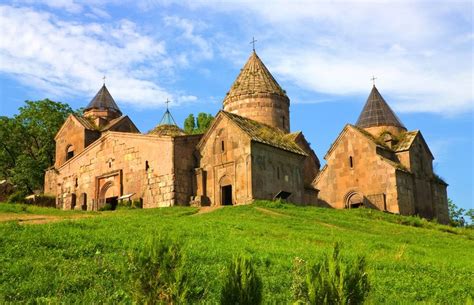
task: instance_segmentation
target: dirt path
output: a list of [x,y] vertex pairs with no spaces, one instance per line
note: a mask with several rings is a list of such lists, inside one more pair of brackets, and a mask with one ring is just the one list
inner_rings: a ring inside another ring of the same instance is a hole
[[290,217],[292,216],[284,214],[274,211],[264,208],[260,207],[255,207],[255,209],[265,214],[276,216],[281,216]]
[[223,207],[224,206],[211,206],[209,207],[200,207],[199,211],[196,213],[191,216],[195,216],[198,215],[212,212]]
[[71,220],[83,218],[93,217],[93,215],[79,214],[64,216],[45,215],[35,214],[28,214],[6,213],[2,213],[0,216],[0,222],[15,221],[19,222],[21,224],[41,224],[60,221],[65,220]]

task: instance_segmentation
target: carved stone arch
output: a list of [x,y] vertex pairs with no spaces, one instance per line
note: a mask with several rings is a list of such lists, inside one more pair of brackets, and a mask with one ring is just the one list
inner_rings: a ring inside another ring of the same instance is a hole
[[350,190],[344,197],[344,202],[345,208],[354,208],[363,207],[365,204],[365,199],[363,194],[355,190]]

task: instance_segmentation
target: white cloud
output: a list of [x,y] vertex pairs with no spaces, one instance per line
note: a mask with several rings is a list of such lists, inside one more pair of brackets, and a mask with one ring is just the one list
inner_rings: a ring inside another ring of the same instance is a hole
[[167,56],[164,42],[156,40],[139,32],[135,23],[125,20],[110,25],[95,23],[80,23],[60,20],[53,15],[43,12],[37,12],[28,8],[15,8],[7,6],[0,6],[0,71],[14,76],[26,85],[56,96],[86,95],[91,96],[100,88],[102,75],[107,75],[107,85],[115,99],[120,103],[126,103],[142,107],[154,107],[162,104],[168,98],[177,101],[191,101],[187,94],[183,98],[160,87],[153,79],[159,78],[158,72],[165,74],[173,65],[173,60]]
[[[370,78],[374,73],[378,78],[378,87],[396,110],[408,112],[430,112],[452,114],[470,111],[474,108],[473,92],[472,27],[472,4],[468,1],[383,1],[379,0],[365,1],[306,1],[302,0],[290,1],[279,0],[265,1],[237,0],[217,1],[178,1],[166,0],[167,5],[172,2],[197,10],[212,11],[240,21],[240,25],[251,38],[254,34],[258,40],[257,50],[277,78],[298,87],[314,92],[339,96],[359,94],[368,94],[371,85]],[[244,49],[242,42],[236,43],[234,39],[226,39],[219,46],[225,51]],[[237,59],[242,65],[243,55],[235,54],[231,58]],[[151,2],[162,6],[163,1],[146,1],[149,7]]]

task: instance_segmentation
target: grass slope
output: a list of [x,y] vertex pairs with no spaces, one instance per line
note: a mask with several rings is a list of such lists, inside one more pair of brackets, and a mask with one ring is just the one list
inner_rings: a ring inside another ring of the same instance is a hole
[[[337,210],[259,202],[253,205],[222,208],[209,213],[197,214],[197,208],[166,208],[146,210],[120,210],[111,212],[91,213],[92,217],[38,225],[21,225],[13,221],[0,223],[0,303],[14,302],[77,303],[109,303],[129,301],[127,269],[128,254],[135,249],[141,248],[145,239],[152,235],[167,235],[182,242],[191,272],[206,290],[204,303],[218,303],[223,269],[235,254],[243,253],[251,256],[257,264],[257,272],[262,276],[264,288],[263,297],[264,303],[291,303],[291,271],[294,257],[312,261],[330,251],[337,240],[343,243],[342,254],[349,256],[363,254],[367,256],[370,280],[373,288],[369,297],[369,304],[411,304],[416,303],[463,304],[474,295],[474,235],[472,230],[449,228],[412,217],[390,215],[371,210]],[[0,204],[0,213],[26,213],[66,215],[72,213],[50,209]]]

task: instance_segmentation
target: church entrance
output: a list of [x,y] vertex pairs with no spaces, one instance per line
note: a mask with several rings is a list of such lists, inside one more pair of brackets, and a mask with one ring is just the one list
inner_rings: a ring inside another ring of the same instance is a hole
[[357,208],[364,207],[364,197],[360,194],[356,192],[352,192],[345,196],[347,197],[346,203],[346,207],[349,208]]
[[110,197],[105,199],[105,201],[106,205],[110,205],[111,210],[115,210],[117,208],[118,202],[118,196],[113,196],[115,197]]
[[221,205],[233,205],[232,194],[232,185],[221,186]]

